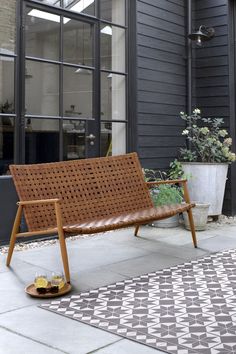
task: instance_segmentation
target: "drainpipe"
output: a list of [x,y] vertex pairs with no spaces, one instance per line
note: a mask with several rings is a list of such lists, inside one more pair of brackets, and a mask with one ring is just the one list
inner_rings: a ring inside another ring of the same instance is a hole
[[[187,113],[190,115],[192,111],[192,46],[191,41],[187,36]],[[192,31],[192,0],[187,0],[187,34],[191,33]]]

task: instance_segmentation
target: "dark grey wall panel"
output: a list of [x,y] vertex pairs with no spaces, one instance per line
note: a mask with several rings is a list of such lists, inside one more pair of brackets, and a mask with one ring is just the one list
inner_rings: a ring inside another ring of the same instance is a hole
[[183,35],[185,34],[185,26],[181,26],[180,24],[176,24],[171,22],[167,22],[167,21],[161,18],[156,18],[144,13],[138,12],[137,15],[137,20],[139,24],[148,24],[148,25],[153,27],[154,28],[158,28],[162,30],[163,30],[164,27],[168,33],[173,33]]
[[186,85],[174,85],[171,83],[166,83],[162,82],[161,85],[157,85],[157,82],[155,81],[140,79],[139,81],[138,79],[138,84],[140,91],[151,92],[158,92],[163,93],[176,95],[185,96],[186,92]]
[[181,145],[183,141],[181,136],[172,137],[166,136],[160,137],[162,136],[158,136],[158,140],[155,136],[144,136],[140,135],[140,145],[141,143],[143,148],[148,147],[154,147],[158,146],[163,147],[176,146],[181,146]]
[[174,10],[177,7],[173,6],[175,5],[169,6],[170,10],[167,10],[166,5],[167,1],[151,1],[139,0],[137,10],[138,8],[138,12],[143,13],[147,15],[149,15],[157,19],[159,18],[164,20],[168,22],[174,23],[178,25],[183,23],[184,15],[184,14],[180,15],[176,14]]
[[179,15],[183,17],[185,16],[185,13],[184,8],[178,0],[176,3],[169,1],[163,0],[159,0],[154,3],[153,0],[140,0],[140,3],[143,2],[152,6],[154,5],[163,10],[165,10],[168,12],[170,12]]
[[171,1],[162,0],[158,1],[154,0],[138,0],[137,5],[137,65],[138,69],[137,92],[138,102],[137,106],[138,116],[138,150],[143,166],[151,168],[167,168],[172,160],[176,158],[180,147],[184,145],[185,139],[181,134],[184,127],[184,123],[179,117],[179,112],[186,109],[186,13],[185,0]]
[[13,225],[16,213],[17,207],[16,203],[18,200],[17,194],[12,180],[11,176],[0,176],[0,192],[1,196],[0,203],[0,223],[1,227],[0,240],[0,245],[8,244],[10,239],[11,232]]
[[[202,48],[196,48],[194,53],[196,59],[194,64],[195,84],[195,105],[200,108],[205,116],[218,117],[223,117],[225,121],[225,126],[228,130],[230,127],[229,77],[229,65],[228,26],[229,22],[228,13],[228,0],[199,0],[195,2],[195,9],[194,18],[197,19],[195,28],[202,24],[214,27],[215,31],[215,37],[210,41],[205,43]],[[224,212],[228,214],[236,214],[236,210],[233,210],[232,205],[232,185],[229,179],[227,186],[224,203]],[[232,138],[235,140],[235,136]],[[232,168],[235,169],[234,165]]]

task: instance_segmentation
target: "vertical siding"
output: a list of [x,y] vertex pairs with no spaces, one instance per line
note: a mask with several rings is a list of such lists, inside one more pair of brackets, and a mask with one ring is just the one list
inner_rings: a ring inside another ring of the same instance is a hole
[[[229,89],[229,69],[228,26],[228,0],[197,0],[195,3],[195,8],[193,16],[196,20],[194,22],[196,28],[202,24],[210,27],[214,27],[215,31],[215,37],[208,42],[205,42],[203,47],[199,47],[194,50],[194,54],[195,58],[193,71],[195,75],[195,105],[201,109],[204,116],[216,117],[220,117],[224,118],[226,128],[230,131],[230,112]],[[228,178],[224,204],[224,208],[223,212],[227,214],[235,214],[236,210],[232,210],[232,189],[231,178]],[[232,171],[227,175],[230,177]]]
[[227,0],[214,1],[210,0],[198,0],[195,4],[195,11],[194,16],[197,20],[195,22],[196,29],[199,25],[203,24],[210,27],[214,27],[215,31],[215,37],[209,41],[204,43],[204,46],[196,48],[195,53],[195,63],[196,105],[200,107],[205,115],[212,116],[218,116],[223,117],[228,127],[229,127],[229,81],[228,77],[229,73],[228,60],[228,17],[227,13],[228,9],[227,4]]
[[138,150],[143,166],[151,168],[164,168],[168,167],[170,162],[177,156],[179,149],[184,143],[184,139],[181,134],[184,125],[178,115],[180,111],[186,110],[186,15],[185,0],[174,0],[170,1],[162,0],[137,0],[137,97]]

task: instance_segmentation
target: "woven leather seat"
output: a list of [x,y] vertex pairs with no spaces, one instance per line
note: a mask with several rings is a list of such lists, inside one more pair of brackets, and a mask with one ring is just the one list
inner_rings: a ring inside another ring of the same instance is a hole
[[131,226],[137,223],[141,223],[145,224],[155,220],[159,220],[167,218],[177,214],[188,210],[194,206],[194,204],[189,204],[181,204],[169,205],[156,208],[152,208],[146,209],[131,213],[125,213],[114,216],[103,218],[96,219],[88,221],[81,223],[72,224],[63,226],[63,230],[67,233],[80,234],[85,234],[94,233],[117,229],[126,227]]
[[[135,236],[137,236],[139,226],[155,220],[163,219],[184,211],[188,212],[194,246],[197,245],[191,209],[195,205],[190,203],[187,189],[186,180],[152,182],[146,183],[144,179],[142,170],[136,152],[124,155],[80,160],[28,165],[11,165],[10,169],[20,201],[12,232],[7,262],[9,266],[16,238],[37,235],[48,235],[58,233],[66,279],[70,281],[68,259],[65,241],[66,234],[87,234],[106,231],[135,225]],[[155,184],[178,183],[183,184],[185,205],[180,204],[155,208],[148,189]],[[23,211],[28,228],[28,232],[18,232]]]

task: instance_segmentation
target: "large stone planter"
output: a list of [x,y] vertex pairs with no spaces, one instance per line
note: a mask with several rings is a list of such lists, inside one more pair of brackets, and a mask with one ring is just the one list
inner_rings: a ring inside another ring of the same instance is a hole
[[219,215],[222,213],[222,209],[228,168],[228,164],[220,163],[202,163],[195,162],[191,163],[182,163],[184,173],[187,177],[188,181],[188,187],[190,195],[190,199],[196,202],[210,204],[208,215]]

